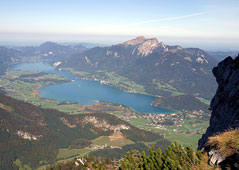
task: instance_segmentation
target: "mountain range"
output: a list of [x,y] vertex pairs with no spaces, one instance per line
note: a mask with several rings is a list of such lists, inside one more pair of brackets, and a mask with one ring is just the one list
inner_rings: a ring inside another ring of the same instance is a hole
[[62,45],[57,43],[51,42],[50,43],[49,41],[44,43],[39,46],[33,47],[16,47],[15,49],[19,51],[20,53],[19,57],[17,59],[21,61],[22,62],[27,61],[25,62],[34,61],[40,61],[52,63],[57,61],[59,60],[63,60],[69,56],[76,53],[80,53],[86,50],[87,48],[84,46],[80,44],[72,45]]
[[183,48],[180,46],[168,46],[154,38],[148,39],[141,36],[134,39],[119,44],[106,47],[97,47],[87,50],[83,53],[75,54],[67,58],[59,67],[70,67],[78,70],[91,72],[99,70],[102,70],[114,72],[136,82],[144,86],[147,93],[158,96],[163,96],[165,97],[172,96],[169,89],[173,89],[179,92],[210,99],[215,91],[215,81],[211,73],[211,69],[216,65],[217,61],[203,50],[196,48]]
[[7,48],[7,47],[0,46],[0,74],[4,74],[5,71],[10,67],[15,64],[25,62],[35,62],[39,61],[43,62],[47,62],[51,64],[60,60],[64,60],[69,56],[76,53],[80,53],[88,49],[88,48],[80,44],[72,45],[63,45],[56,43],[47,41],[39,46],[28,46]]
[[[16,63],[28,61],[44,61],[52,64],[56,62],[61,63],[57,68],[73,68],[80,71],[85,71],[93,73],[99,71],[114,72],[144,86],[146,92],[159,97],[154,103],[159,104],[163,104],[170,108],[174,109],[172,106],[182,109],[188,108],[189,110],[198,109],[207,110],[207,105],[199,101],[197,97],[208,99],[214,94],[216,84],[210,70],[216,65],[216,60],[204,51],[197,48],[183,48],[179,46],[168,46],[154,38],[148,39],[141,37],[136,38],[116,45],[105,47],[97,47],[90,49],[80,46],[64,46],[51,42],[47,42],[37,47],[20,47],[12,49],[0,47],[0,73],[2,74],[12,65]],[[110,115],[103,112],[86,114],[71,115],[52,109],[44,109],[22,101],[17,100],[0,93],[0,169],[18,169],[15,165],[14,161],[19,160],[24,164],[35,168],[41,165],[45,165],[56,161],[59,149],[66,148],[84,148],[90,146],[93,140],[103,136],[111,136],[118,135],[123,138],[131,141],[133,144],[125,145],[124,151],[128,151],[137,147],[144,148],[148,147],[142,143],[148,143],[159,140],[163,143],[170,143],[160,135],[147,131],[139,129],[120,119],[113,115]],[[212,70],[219,85],[216,93],[209,108],[213,111],[209,127],[199,142],[199,149],[204,149],[213,155],[210,160],[216,160],[216,164],[221,160],[214,145],[208,148],[207,141],[214,135],[228,130],[231,128],[238,128],[238,67],[239,61],[238,56],[235,60],[229,57]],[[112,150],[108,149],[103,152],[109,154]],[[236,154],[234,160],[238,160],[238,154],[236,150]],[[191,102],[192,107],[184,106]],[[95,155],[100,154],[96,150]]]
[[[63,45],[52,42],[46,42],[36,47],[20,47],[10,48],[0,47],[0,66],[0,73],[2,74],[13,64],[24,62],[37,62],[35,61],[47,62],[51,64],[55,63],[58,68],[74,68],[75,70],[89,72],[93,74],[99,71],[108,72],[114,72],[144,87],[144,91],[149,94],[160,97],[160,100],[156,99],[155,104],[165,103],[171,99],[179,101],[178,103],[181,104],[185,103],[184,98],[174,98],[175,96],[184,95],[190,95],[198,105],[202,105],[199,99],[202,98],[210,100],[214,93],[216,88],[215,84],[215,80],[210,70],[217,64],[217,60],[216,60],[203,50],[196,48],[183,48],[180,46],[170,46],[158,41],[156,38],[152,38],[148,39],[141,36],[134,39],[118,44],[106,47],[101,47],[87,48],[81,44],[77,45]],[[169,107],[176,110],[179,109],[171,103]],[[200,109],[204,110],[205,106]]]

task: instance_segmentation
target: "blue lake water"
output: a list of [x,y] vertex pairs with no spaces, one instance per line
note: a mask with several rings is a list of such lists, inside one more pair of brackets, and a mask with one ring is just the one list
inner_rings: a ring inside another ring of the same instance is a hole
[[40,89],[40,96],[45,98],[54,99],[61,101],[76,102],[80,104],[95,104],[99,101],[105,101],[109,102],[122,104],[130,107],[137,112],[146,113],[172,113],[172,111],[161,107],[155,107],[151,106],[151,102],[156,98],[148,95],[137,94],[125,92],[116,88],[112,87],[108,85],[101,84],[97,81],[81,80],[77,79],[77,76],[65,71],[57,71],[54,67],[47,64],[40,62],[36,63],[27,63],[19,64],[14,67],[15,70],[34,71],[38,71],[57,74],[62,75],[67,78],[74,81],[69,82],[51,85],[44,88]]

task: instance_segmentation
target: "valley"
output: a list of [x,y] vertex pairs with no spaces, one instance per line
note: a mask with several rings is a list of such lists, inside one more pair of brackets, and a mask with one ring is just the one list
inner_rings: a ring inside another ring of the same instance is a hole
[[239,30],[239,0],[210,0],[189,1],[131,0],[109,1],[46,0],[38,1],[20,0],[1,0],[0,5],[0,61],[0,170],[239,170]]
[[[206,62],[214,61],[204,57],[208,55],[199,49],[184,49],[178,46],[167,46],[154,39],[146,39],[143,37],[110,47],[98,47],[88,50],[84,49],[78,54],[74,54],[66,58],[67,55],[62,53],[62,47],[54,43],[47,42],[40,46],[32,48],[32,53],[24,57],[13,57],[8,67],[0,77],[0,90],[11,97],[34,105],[44,110],[45,121],[39,125],[47,125],[46,134],[33,135],[25,129],[16,133],[12,130],[11,135],[24,138],[32,144],[34,138],[46,148],[50,141],[51,155],[46,149],[41,157],[28,158],[24,160],[20,154],[14,164],[21,168],[29,166],[43,169],[52,162],[62,162],[72,160],[77,157],[92,156],[121,159],[129,151],[135,149],[147,150],[151,146],[159,147],[164,151],[172,142],[176,141],[184,146],[190,146],[196,150],[198,141],[208,126],[210,117],[208,109],[208,95],[200,93],[203,89],[197,89],[197,83],[206,77],[208,86],[212,89],[209,68],[213,65]],[[156,48],[144,53],[141,46],[150,42],[156,43]],[[0,108],[15,115],[14,107],[2,104]],[[161,77],[167,69],[176,71],[178,75],[171,74],[167,77]],[[20,56],[28,54],[28,48],[21,48]],[[48,154],[51,158],[45,160],[44,155]],[[67,53],[72,47],[64,47]],[[191,84],[186,83],[188,78],[192,80]],[[53,136],[62,142],[53,140]],[[22,120],[28,121],[23,115]],[[42,137],[45,141],[37,140]],[[188,64],[188,68],[181,67]],[[126,59],[127,55],[131,57]],[[120,65],[116,64],[121,61]],[[42,150],[34,145],[37,149]]]
[[[2,76],[0,81],[1,87],[5,91],[12,97],[23,100],[25,101],[44,108],[53,108],[58,110],[64,112],[71,114],[82,114],[99,112],[103,112],[115,115],[120,118],[141,129],[154,132],[160,134],[164,134],[165,138],[173,142],[175,140],[182,144],[189,144],[195,149],[197,145],[197,141],[205,130],[208,124],[209,117],[207,113],[196,111],[192,112],[188,111],[178,111],[177,113],[167,114],[146,114],[138,113],[127,107],[120,104],[100,101],[98,104],[86,105],[76,103],[66,102],[39,97],[39,89],[53,84],[69,82],[69,80],[61,76],[55,74],[51,74],[39,72],[27,71],[18,71],[14,70],[8,72]],[[78,150],[76,148],[73,155],[78,155],[82,153],[82,149]],[[107,144],[107,139],[104,143],[104,139],[99,146]],[[61,150],[65,152],[68,152],[68,150]],[[66,154],[69,155],[72,157],[72,154]],[[77,76],[81,74],[78,72]],[[106,146],[112,146],[111,144]],[[69,152],[72,153],[71,149]]]

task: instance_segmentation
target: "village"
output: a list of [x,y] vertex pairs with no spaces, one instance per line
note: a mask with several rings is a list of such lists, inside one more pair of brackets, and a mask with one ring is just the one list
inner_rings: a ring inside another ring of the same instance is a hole
[[173,113],[164,114],[156,113],[158,114],[146,113],[141,113],[129,112],[123,113],[117,116],[122,119],[123,119],[136,126],[142,129],[146,129],[147,130],[152,131],[152,128],[157,129],[160,131],[175,132],[175,133],[186,134],[194,135],[196,134],[198,135],[202,133],[204,129],[203,130],[204,126],[206,128],[209,122],[210,116],[210,114],[206,113],[205,112],[201,110],[197,111],[189,111],[184,110]]

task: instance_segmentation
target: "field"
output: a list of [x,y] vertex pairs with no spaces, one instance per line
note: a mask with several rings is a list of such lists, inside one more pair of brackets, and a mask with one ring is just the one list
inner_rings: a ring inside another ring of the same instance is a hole
[[203,133],[205,133],[207,126],[208,128],[209,123],[210,122],[198,119],[191,118],[193,119],[185,119],[182,124],[181,126],[164,126],[164,128],[160,128],[156,125],[149,124],[149,123],[146,119],[142,118],[132,118],[128,120],[131,124],[137,127],[142,129],[151,131],[160,134],[164,134],[165,138],[171,141],[172,142],[176,141],[181,144],[185,146],[190,146],[195,149],[197,149],[198,141],[201,137]]
[[57,157],[58,160],[62,160],[73,157],[74,157],[76,156],[81,157],[86,155],[90,152],[92,151],[88,149],[72,149],[67,148],[63,149],[59,149]]
[[84,156],[95,150],[104,149],[105,147],[118,148],[124,146],[124,145],[133,144],[134,142],[124,137],[120,131],[116,131],[110,136],[102,136],[92,140],[92,144],[89,147],[81,149],[77,149],[65,148],[59,149],[59,151],[57,157],[58,160],[63,160],[75,157]]
[[95,145],[96,145],[100,146],[105,144],[110,141],[109,137],[107,136],[102,136],[96,139],[92,140],[92,144]]
[[120,131],[116,131],[115,133],[110,136],[102,136],[92,141],[93,146],[94,145],[101,146],[105,145],[107,147],[121,147],[125,145],[131,144],[135,143],[134,142],[126,138],[122,135]]
[[134,143],[134,142],[124,137],[122,133],[119,131],[115,131],[110,137],[109,135],[109,140],[106,144],[108,145],[106,146],[121,147],[125,145],[132,144]]
[[184,134],[174,133],[170,133],[172,134],[168,134],[166,137],[166,139],[170,140],[172,142],[176,141],[177,142],[180,144],[182,144],[184,146],[190,146],[195,149],[197,149],[198,145],[198,141],[202,136],[203,135],[189,134]]
[[152,81],[156,86],[157,84],[157,88],[160,90],[167,91],[165,92],[170,92],[171,96],[174,96],[183,95],[184,93],[177,91],[177,89],[173,87],[169,84],[163,84],[157,80],[155,79],[153,79]]

